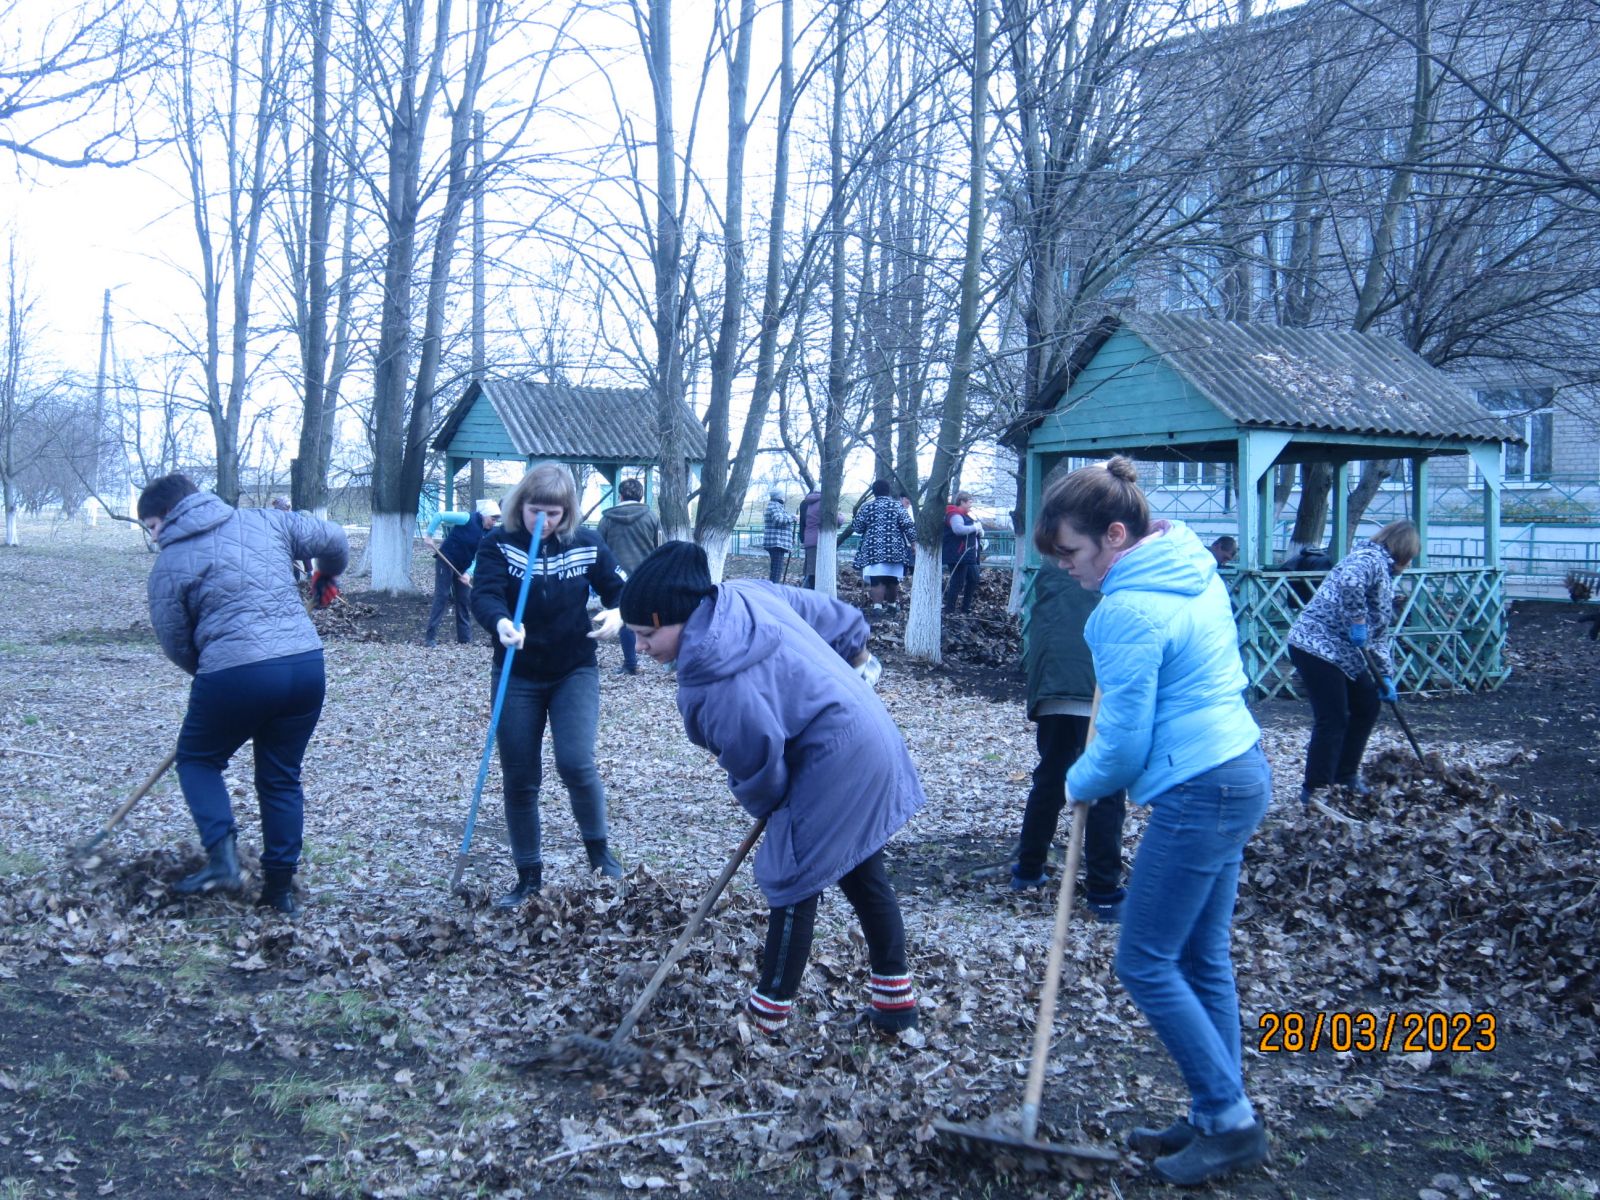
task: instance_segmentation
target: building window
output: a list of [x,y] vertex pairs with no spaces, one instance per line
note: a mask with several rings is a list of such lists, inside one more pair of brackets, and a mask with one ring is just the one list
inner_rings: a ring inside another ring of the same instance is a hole
[[1221,465],[1213,462],[1162,462],[1161,467],[1161,486],[1165,488],[1204,487],[1218,487],[1222,480]]
[[1507,483],[1535,484],[1547,483],[1553,475],[1553,388],[1495,388],[1479,390],[1479,402],[1521,435],[1522,443],[1502,442],[1501,455],[1503,477]]

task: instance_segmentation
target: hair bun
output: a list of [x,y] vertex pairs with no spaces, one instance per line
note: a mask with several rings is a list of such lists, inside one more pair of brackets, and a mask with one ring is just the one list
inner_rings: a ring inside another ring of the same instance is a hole
[[1111,476],[1123,482],[1136,484],[1138,480],[1137,466],[1128,458],[1117,454],[1105,462],[1104,468]]

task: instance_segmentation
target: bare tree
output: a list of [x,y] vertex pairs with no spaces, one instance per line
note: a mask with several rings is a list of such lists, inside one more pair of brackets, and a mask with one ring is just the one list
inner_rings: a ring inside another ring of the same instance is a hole
[[43,6],[20,0],[3,0],[0,7],[0,38],[0,146],[21,160],[58,167],[121,166],[137,160],[147,143],[136,126],[150,73],[161,64],[168,31],[154,5],[128,0],[96,0]]

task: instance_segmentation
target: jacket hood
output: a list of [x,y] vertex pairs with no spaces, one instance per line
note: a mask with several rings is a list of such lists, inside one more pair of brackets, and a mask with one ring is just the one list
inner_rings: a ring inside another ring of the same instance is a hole
[[1201,593],[1217,573],[1215,559],[1191,530],[1181,522],[1156,522],[1157,535],[1143,541],[1114,563],[1103,580],[1100,591],[1105,595],[1131,588],[1193,596]]
[[770,624],[758,625],[750,598],[737,587],[719,586],[710,597],[702,601],[686,623],[681,635],[677,664],[680,684],[701,685],[730,676],[772,655],[778,650],[779,630]]
[[199,492],[184,498],[168,512],[157,541],[163,548],[177,542],[214,529],[233,517],[236,510],[212,492]]
[[623,502],[607,510],[605,515],[613,522],[629,525],[636,523],[645,518],[650,514],[649,508],[641,502]]

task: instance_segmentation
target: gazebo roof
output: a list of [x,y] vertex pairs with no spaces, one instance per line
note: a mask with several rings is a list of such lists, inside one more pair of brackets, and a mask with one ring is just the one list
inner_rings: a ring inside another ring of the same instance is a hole
[[[660,442],[654,397],[645,389],[583,387],[500,378],[473,381],[451,411],[432,444],[435,451],[462,451],[452,443],[471,436],[462,432],[477,407],[482,419],[480,400],[486,403],[502,430],[505,447],[521,458],[543,458],[594,463],[654,464],[660,456]],[[703,461],[706,451],[706,432],[687,405],[680,405],[684,455],[692,461]],[[482,429],[469,449],[476,455],[484,454]]]
[[1462,443],[1495,443],[1518,439],[1516,433],[1477,403],[1470,393],[1412,351],[1379,334],[1222,321],[1188,314],[1131,312],[1097,326],[1073,355],[1072,362],[1041,398],[1041,407],[1054,408],[1102,348],[1123,330],[1149,350],[1132,364],[1158,363],[1172,371],[1222,416],[1237,427]]

